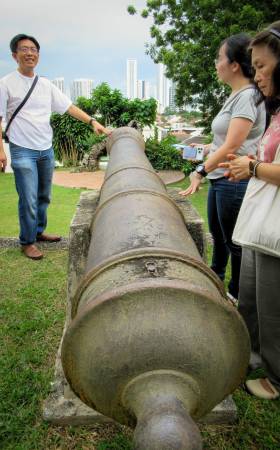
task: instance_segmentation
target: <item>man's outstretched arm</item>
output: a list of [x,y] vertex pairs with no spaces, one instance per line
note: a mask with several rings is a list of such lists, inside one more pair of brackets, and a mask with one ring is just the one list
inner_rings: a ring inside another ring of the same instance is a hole
[[67,111],[67,113],[76,119],[88,124],[92,125],[94,131],[98,134],[106,134],[108,135],[112,132],[106,128],[93,118],[76,106],[72,104]]

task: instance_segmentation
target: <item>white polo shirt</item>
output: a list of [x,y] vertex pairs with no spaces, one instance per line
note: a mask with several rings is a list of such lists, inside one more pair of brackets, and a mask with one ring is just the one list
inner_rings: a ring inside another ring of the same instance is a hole
[[[72,103],[70,99],[48,80],[40,76],[38,81],[30,97],[12,122],[7,134],[11,143],[34,150],[45,150],[51,147],[52,143],[53,132],[50,123],[50,117],[52,112],[56,112],[62,114],[68,110]],[[15,110],[23,100],[31,86],[35,77],[31,78],[25,76],[15,71],[0,79],[0,117],[5,117],[7,122]]]

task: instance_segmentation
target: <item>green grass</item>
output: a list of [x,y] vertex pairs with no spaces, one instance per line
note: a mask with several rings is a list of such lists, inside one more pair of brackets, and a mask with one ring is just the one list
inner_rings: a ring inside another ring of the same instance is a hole
[[[85,189],[79,189],[67,188],[53,185],[52,194],[52,200],[48,212],[48,223],[47,232],[54,233],[64,236],[68,236],[69,226],[81,193]],[[13,174],[2,174],[0,171],[0,190],[1,194],[0,211],[0,237],[17,237],[19,233],[17,207],[18,199],[15,187]],[[206,208],[206,203],[208,187],[208,183],[202,185],[199,193],[188,197],[204,220],[206,229],[208,230]],[[189,181],[186,179],[179,183],[175,183],[171,186],[185,189],[188,185]]]
[[[65,316],[66,296],[67,251],[45,251],[45,258],[40,261],[32,261],[25,258],[17,249],[0,249],[0,277],[1,281],[0,306],[0,448],[7,450],[56,449],[95,449],[95,443],[107,436],[112,440],[117,436],[116,427],[108,426],[103,430],[100,426],[94,427],[90,430],[86,428],[60,427],[50,426],[42,420],[41,414],[43,401],[47,396],[50,390],[56,353],[62,334]],[[122,442],[127,438],[122,434]]]
[[[205,225],[205,230],[208,231],[207,212],[207,199],[209,183],[206,179],[206,182],[202,184],[201,185],[198,193],[193,194],[186,197],[192,204],[196,209],[201,217],[203,218]],[[177,183],[173,183],[170,187],[174,187],[179,188],[183,190],[187,188],[189,186],[190,182],[188,177],[185,178],[185,179]]]
[[[93,427],[64,427],[52,426],[43,422],[41,415],[42,402],[47,396],[52,378],[55,356],[62,333],[65,313],[66,293],[67,251],[46,251],[46,258],[39,262],[29,261],[16,249],[1,249],[0,254],[0,277],[1,281],[0,314],[0,448],[6,450],[57,449],[69,450],[73,449],[96,450],[131,450],[131,432],[124,430],[123,434],[113,425],[100,425]],[[279,448],[280,436],[280,401],[271,402],[254,399],[238,388],[234,396],[238,407],[239,420],[235,426],[201,426],[205,449],[218,450],[275,450]]]
[[0,322],[1,359],[0,370],[0,448],[11,449],[20,449],[43,448],[40,444],[41,439],[47,432],[47,426],[40,421],[42,399],[47,395],[52,375],[52,367],[54,362],[55,352],[61,335],[64,318],[66,283],[65,275],[67,255],[65,251],[49,253],[46,258],[37,264],[24,258],[17,250],[2,250],[0,252],[1,281]]
[[[75,210],[76,205],[79,199],[82,189],[65,188],[53,185],[52,200],[50,207],[48,209],[48,226],[47,231],[50,233],[55,233],[64,236],[68,236],[69,226]],[[0,211],[0,237],[15,237],[19,235],[19,230],[17,208],[18,199],[16,189],[14,183],[14,179],[13,174],[4,174],[0,172],[0,190],[1,194]]]
[[[0,278],[1,282],[0,301],[0,448],[6,450],[132,450],[131,432],[124,428],[122,432],[113,425],[98,425],[91,427],[52,426],[44,422],[41,417],[42,403],[49,393],[56,353],[62,333],[64,323],[66,303],[67,252],[54,250],[45,251],[45,259],[36,262],[28,260],[16,249],[0,249]],[[238,423],[232,426],[200,426],[205,449],[216,450],[275,450],[279,448],[280,436],[280,400],[273,402],[258,400],[249,396],[239,388],[234,395],[238,408]],[[55,188],[53,204],[56,213],[51,217],[50,222],[57,220],[57,225],[68,234],[68,226],[81,190]],[[0,206],[1,228],[5,230],[9,221],[17,220],[11,204],[17,202],[11,175],[0,176],[0,185],[2,200]],[[205,218],[207,186],[203,185],[199,193],[191,197],[192,203]],[[70,209],[61,215],[65,202]],[[0,230],[0,236],[15,235],[18,233],[4,233]],[[179,187],[185,188],[188,183],[182,182]],[[8,216],[14,214],[13,220]]]

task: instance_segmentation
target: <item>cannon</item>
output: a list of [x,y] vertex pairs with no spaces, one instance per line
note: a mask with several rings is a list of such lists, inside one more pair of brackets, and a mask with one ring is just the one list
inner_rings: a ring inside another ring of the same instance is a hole
[[239,385],[246,373],[249,357],[249,339],[246,327],[235,308],[227,301],[222,283],[203,261],[187,229],[180,209],[167,194],[165,186],[146,158],[144,140],[137,130],[126,127],[113,131],[107,146],[110,158],[91,228],[91,237],[85,273],[71,304],[71,322],[64,336],[62,347],[62,362],[65,375],[72,389],[85,404],[121,423],[135,428],[134,445],[137,450],[197,450],[202,448],[201,436],[195,422],[210,411]]

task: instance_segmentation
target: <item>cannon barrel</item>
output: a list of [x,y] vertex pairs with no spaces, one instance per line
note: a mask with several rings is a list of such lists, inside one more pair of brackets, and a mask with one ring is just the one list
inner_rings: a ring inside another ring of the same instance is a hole
[[62,362],[66,377],[75,393],[89,406],[119,422],[136,428],[134,435],[135,448],[141,450],[200,449],[202,444],[195,421],[210,411],[239,385],[246,373],[249,356],[249,339],[245,325],[236,310],[226,300],[222,283],[203,261],[187,229],[179,208],[168,196],[164,185],[146,158],[143,138],[136,130],[125,127],[113,132],[108,143],[110,159],[91,229],[91,238],[85,274],[72,303],[72,320],[65,334],[62,347]]

